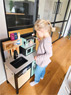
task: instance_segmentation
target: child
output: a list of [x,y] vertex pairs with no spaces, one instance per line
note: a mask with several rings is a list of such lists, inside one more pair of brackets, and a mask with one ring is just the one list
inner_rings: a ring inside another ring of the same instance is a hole
[[32,86],[33,86],[39,83],[40,79],[43,79],[45,74],[45,69],[51,61],[50,58],[52,55],[52,42],[49,32],[54,31],[55,31],[55,28],[53,28],[50,22],[45,20],[37,20],[35,23],[34,27],[37,33],[40,38],[44,38],[43,39],[39,41],[39,44],[37,52],[37,56],[35,56],[35,58],[37,66],[35,72],[35,77],[34,81],[29,84]]

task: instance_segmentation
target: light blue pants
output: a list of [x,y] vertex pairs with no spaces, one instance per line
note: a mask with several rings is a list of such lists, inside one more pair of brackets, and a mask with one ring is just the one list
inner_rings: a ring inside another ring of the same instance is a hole
[[40,81],[40,78],[44,78],[45,73],[45,69],[47,66],[45,67],[41,67],[37,65],[35,72],[35,80],[33,81],[38,82]]

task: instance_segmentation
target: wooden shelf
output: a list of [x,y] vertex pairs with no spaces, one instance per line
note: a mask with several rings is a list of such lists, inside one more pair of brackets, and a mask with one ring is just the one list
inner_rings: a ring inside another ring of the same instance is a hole
[[3,44],[3,49],[5,50],[9,50],[13,49],[22,45],[22,40],[20,38],[20,44],[19,45],[15,45],[15,44],[18,40],[11,41],[11,40],[1,43]]
[[23,13],[5,13],[8,15],[26,15]]

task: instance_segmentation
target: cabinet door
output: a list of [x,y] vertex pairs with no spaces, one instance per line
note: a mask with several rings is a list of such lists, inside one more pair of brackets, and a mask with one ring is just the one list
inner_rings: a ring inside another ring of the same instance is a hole
[[70,95],[70,93],[64,81],[58,93],[58,95]]
[[71,66],[70,66],[67,72],[63,82],[57,95],[70,95],[71,85]]
[[14,73],[5,65],[6,73],[7,75],[7,79],[11,85],[15,88],[15,84],[14,77]]
[[18,88],[20,88],[30,77],[30,73],[31,69],[28,70],[22,75],[18,78]]

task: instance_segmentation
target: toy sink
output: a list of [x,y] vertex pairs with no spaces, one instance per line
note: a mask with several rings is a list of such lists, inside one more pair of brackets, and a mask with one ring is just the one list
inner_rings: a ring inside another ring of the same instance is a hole
[[19,57],[19,58],[9,63],[13,66],[13,67],[18,68],[28,61],[28,60],[22,57]]

